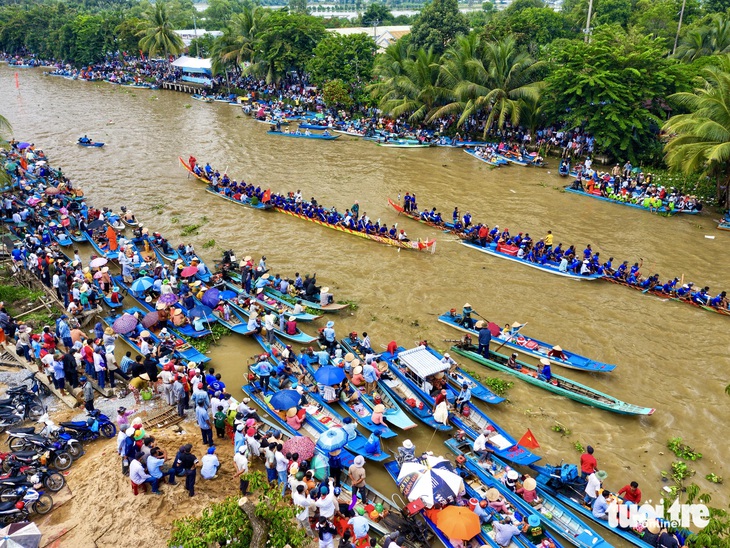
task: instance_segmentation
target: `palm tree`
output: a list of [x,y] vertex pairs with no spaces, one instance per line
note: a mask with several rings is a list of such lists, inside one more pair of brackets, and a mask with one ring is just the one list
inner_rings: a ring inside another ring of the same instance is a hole
[[242,12],[234,15],[225,30],[223,36],[216,40],[212,54],[212,66],[214,74],[222,72],[224,67],[233,67],[237,72],[244,63],[250,63],[255,60],[256,48],[256,40],[265,26],[267,11],[258,5],[247,2],[244,7]]
[[675,57],[685,62],[691,62],[701,57],[710,55],[723,54],[730,52],[730,19],[723,14],[715,14],[708,25],[692,30],[687,33],[677,49]]
[[418,122],[426,119],[433,110],[439,95],[437,85],[439,74],[438,56],[431,49],[427,51],[420,49],[414,52],[412,47],[396,42],[388,47],[384,55],[378,60],[375,71],[378,81],[369,87],[373,97],[379,100],[379,107],[390,116],[398,117],[407,115],[410,122]]
[[717,179],[717,201],[726,208],[730,207],[730,196],[727,191],[730,180],[730,111],[727,107],[730,102],[730,55],[724,55],[717,64],[704,67],[702,74],[702,85],[693,92],[684,92],[671,95],[670,99],[689,113],[672,116],[663,126],[663,131],[670,137],[664,148],[666,162],[671,169],[688,174],[700,171]]
[[495,122],[500,129],[509,118],[513,125],[518,125],[520,120],[523,100],[535,102],[539,100],[544,83],[538,80],[538,73],[544,62],[535,60],[526,53],[519,50],[513,36],[509,35],[501,40],[487,43],[482,47],[476,38],[463,38],[456,43],[455,47],[445,54],[445,61],[442,71],[442,81],[453,100],[431,114],[431,120],[446,114],[460,113],[459,127],[471,116],[488,111],[484,132],[485,136]]
[[180,36],[174,32],[170,19],[166,3],[162,0],[157,0],[147,13],[147,20],[143,23],[142,28],[138,34],[142,37],[139,42],[139,46],[141,50],[147,52],[150,58],[161,54],[167,57],[170,55],[178,55],[184,50],[185,46]]

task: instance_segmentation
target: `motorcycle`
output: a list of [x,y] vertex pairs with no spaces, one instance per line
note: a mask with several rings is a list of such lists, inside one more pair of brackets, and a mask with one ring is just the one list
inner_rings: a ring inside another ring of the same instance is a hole
[[24,485],[18,487],[15,491],[15,498],[4,502],[0,502],[0,522],[4,525],[27,520],[31,512],[35,512],[42,515],[47,514],[53,508],[53,500],[51,496]]
[[45,444],[36,446],[36,450],[25,451],[10,453],[0,454],[0,458],[2,458],[2,470],[8,473],[16,463],[23,465],[32,465],[39,461],[41,465],[49,464],[57,470],[62,471],[72,467],[73,459],[67,451],[64,451],[60,442],[50,442]]
[[45,426],[37,433],[34,427],[27,427],[8,429],[8,445],[11,451],[23,451],[30,450],[36,443],[42,439],[46,439],[52,441],[59,441],[63,443],[65,448],[71,456],[75,459],[79,457],[83,454],[83,448],[80,442],[71,434],[66,432],[52,421],[46,413],[37,421]]
[[89,418],[85,421],[72,421],[59,423],[65,431],[71,430],[74,434],[75,439],[82,441],[92,441],[98,439],[101,434],[107,438],[113,438],[117,433],[116,427],[112,421],[98,410],[94,410],[89,414]]
[[[0,486],[3,486],[2,482],[6,480],[11,481],[15,478],[25,477],[28,484],[36,489],[42,485],[52,492],[59,492],[66,484],[65,477],[59,472],[50,470],[46,466],[38,465],[31,466],[15,464],[9,473],[0,476]],[[0,501],[3,501],[3,494],[7,489],[0,489]],[[22,483],[19,479],[13,483]]]

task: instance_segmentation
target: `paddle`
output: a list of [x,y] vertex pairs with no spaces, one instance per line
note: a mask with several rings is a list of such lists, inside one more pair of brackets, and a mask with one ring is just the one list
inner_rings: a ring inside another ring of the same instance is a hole
[[497,352],[518,333],[523,327],[527,325],[528,321],[526,323],[519,327],[517,330],[510,334],[510,336],[493,352]]

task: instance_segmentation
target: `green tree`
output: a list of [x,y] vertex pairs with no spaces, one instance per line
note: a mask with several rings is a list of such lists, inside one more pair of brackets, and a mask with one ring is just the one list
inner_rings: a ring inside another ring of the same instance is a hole
[[364,34],[341,35],[336,33],[331,33],[317,44],[313,52],[313,57],[307,62],[307,69],[314,84],[321,85],[325,82],[336,78],[348,85],[359,82],[363,79],[369,79],[373,68],[377,47],[371,36]]
[[256,44],[256,62],[247,69],[248,72],[261,77],[265,77],[267,82],[279,82],[286,72],[295,71],[301,72],[308,62],[317,43],[327,35],[321,18],[302,14],[289,14],[283,11],[275,11],[268,18],[266,28],[261,34]]
[[673,91],[678,82],[679,71],[675,71],[665,56],[666,51],[662,42],[633,32],[628,33],[616,25],[596,29],[589,44],[582,40],[560,41],[552,47],[550,72],[548,76],[547,101],[552,118],[567,122],[570,127],[583,126],[587,132],[595,136],[597,151],[607,151],[618,158],[628,158],[635,163],[642,159],[657,160],[647,157],[656,152],[656,134],[665,114],[663,98]]
[[117,41],[118,51],[131,55],[137,55],[138,51],[139,41],[138,32],[140,27],[143,23],[143,20],[135,17],[124,18],[115,28],[114,31]]
[[205,26],[207,30],[217,30],[225,28],[225,27],[230,20],[234,12],[234,8],[230,0],[208,0],[208,6],[205,11]]
[[369,3],[362,15],[361,22],[364,26],[373,26],[374,24],[383,25],[391,24],[394,18],[389,8],[383,3],[376,1]]
[[695,61],[701,57],[719,54],[724,54],[730,52],[730,18],[723,14],[714,14],[710,19],[709,23],[700,27],[689,30],[680,43],[675,54],[678,59],[687,62]]
[[459,11],[457,0],[433,0],[425,5],[412,27],[410,35],[411,42],[415,48],[432,49],[435,54],[441,55],[458,34],[467,34],[470,30],[465,16]]
[[248,1],[243,7],[242,12],[234,15],[225,30],[223,35],[215,40],[211,50],[212,68],[215,73],[221,73],[227,68],[239,72],[244,63],[250,63],[255,60],[257,43],[261,34],[265,28],[267,17],[270,11]]
[[174,32],[169,16],[167,4],[162,0],[158,0],[147,14],[147,18],[140,32],[141,38],[139,42],[139,46],[141,50],[147,53],[152,57],[162,55],[166,57],[170,55],[177,55],[182,52],[184,48],[184,44],[180,36]]
[[414,52],[413,47],[405,42],[399,41],[390,45],[376,63],[375,73],[379,80],[369,88],[373,96],[378,102],[380,108],[389,115],[394,117],[407,116],[410,122],[419,122],[427,119],[436,105],[439,95],[437,85],[439,77],[439,69],[438,56],[431,50],[427,51],[420,49]]
[[309,10],[307,4],[307,0],[289,0],[289,12],[299,14],[309,14]]
[[712,13],[727,13],[730,8],[730,0],[706,0],[703,2],[703,6],[706,11]]
[[716,179],[718,203],[725,208],[730,207],[730,195],[728,191],[730,183],[730,103],[730,55],[724,55],[718,59],[718,63],[704,68],[699,86],[692,92],[681,92],[670,96],[670,100],[688,113],[673,116],[663,125],[663,131],[670,136],[664,148],[666,164],[672,169],[687,174],[701,172]]
[[575,37],[576,33],[568,17],[562,13],[546,7],[528,7],[518,11],[512,11],[506,10],[487,23],[484,30],[485,37],[490,40],[495,40],[509,34],[513,35],[519,47],[526,48],[535,56],[541,47],[559,38]]
[[350,107],[354,103],[350,89],[347,84],[340,79],[335,78],[326,82],[323,87],[322,92],[323,98],[327,106],[341,107],[346,108]]

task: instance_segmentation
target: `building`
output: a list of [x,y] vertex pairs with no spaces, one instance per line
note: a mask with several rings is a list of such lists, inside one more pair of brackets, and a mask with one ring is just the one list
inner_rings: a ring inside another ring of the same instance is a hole
[[329,29],[330,31],[335,32],[341,35],[366,34],[374,38],[379,51],[385,50],[388,46],[407,34],[409,34],[411,27],[407,25],[393,26],[357,27]]
[[211,60],[185,56],[181,56],[172,63],[173,66],[180,68],[183,74],[181,80],[187,82],[206,85],[212,85],[212,79]]
[[186,48],[189,47],[193,39],[200,38],[205,35],[209,35],[215,37],[223,36],[223,32],[219,31],[207,31],[204,29],[187,29],[185,30],[175,30],[174,32],[181,37]]

